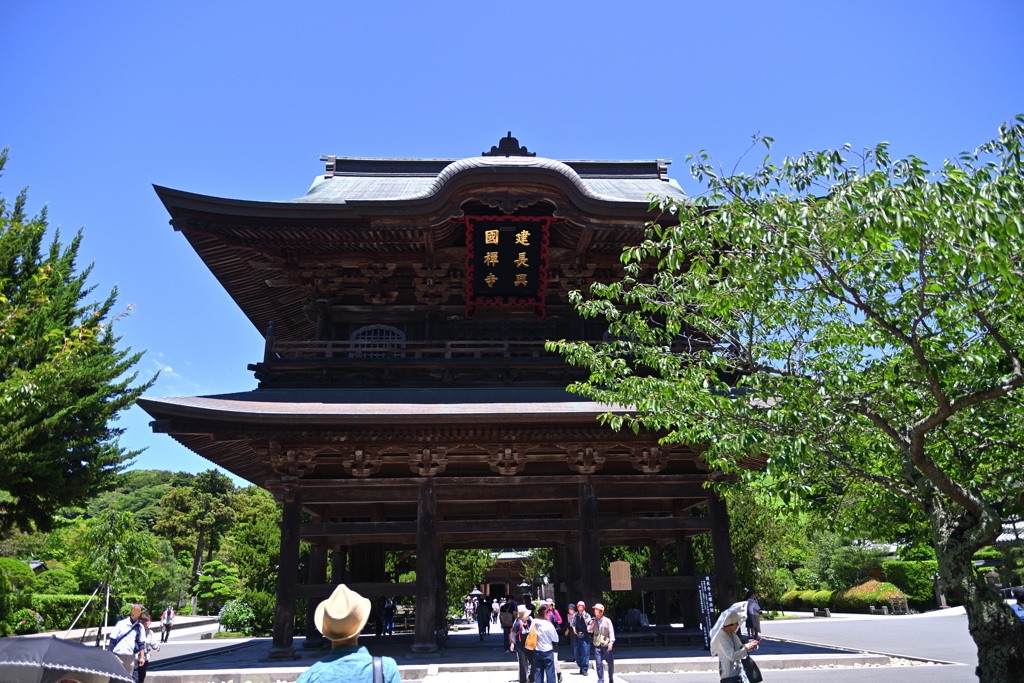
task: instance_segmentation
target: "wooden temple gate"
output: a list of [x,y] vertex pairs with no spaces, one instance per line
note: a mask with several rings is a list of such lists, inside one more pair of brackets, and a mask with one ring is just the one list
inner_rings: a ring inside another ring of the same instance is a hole
[[[579,372],[543,350],[544,339],[602,339],[601,324],[579,319],[568,302],[567,292],[616,275],[621,247],[637,240],[649,215],[647,194],[683,194],[667,177],[665,162],[561,162],[533,157],[510,136],[484,156],[453,160],[327,159],[327,171],[303,198],[284,203],[230,200],[156,188],[180,231],[267,340],[263,361],[250,366],[260,383],[257,389],[239,394],[139,400],[156,429],[242,478],[271,491],[284,507],[272,654],[291,657],[296,599],[320,600],[342,581],[367,597],[416,596],[414,651],[432,651],[445,616],[445,549],[554,548],[557,602],[600,600],[610,581],[600,573],[600,548],[610,546],[650,546],[653,577],[633,577],[634,590],[654,591],[658,619],[667,614],[667,592],[680,591],[684,624],[697,626],[696,582],[691,538],[711,532],[719,600],[729,604],[736,596],[725,506],[705,484],[712,478],[697,447],[661,446],[656,434],[616,433],[596,420],[608,408],[571,396],[563,389]],[[385,575],[384,556],[389,549],[415,552],[416,584],[397,584]],[[307,584],[296,582],[300,539],[312,543]],[[675,551],[678,575],[663,576],[663,552]],[[307,640],[314,645],[317,632],[308,609]]]

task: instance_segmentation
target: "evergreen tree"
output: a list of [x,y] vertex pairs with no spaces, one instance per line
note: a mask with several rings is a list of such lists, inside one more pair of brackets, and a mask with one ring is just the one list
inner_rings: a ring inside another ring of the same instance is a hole
[[[45,209],[31,219],[25,214],[26,192],[22,191],[12,205],[0,196],[0,470],[5,473],[0,485],[0,537],[16,529],[51,529],[56,508],[82,504],[98,492],[111,489],[125,465],[136,453],[124,450],[117,441],[122,430],[109,426],[118,413],[131,406],[152,381],[133,387],[136,376],[132,369],[142,355],[118,348],[111,324],[117,289],[100,302],[87,301],[93,290],[86,283],[91,267],[77,273],[75,263],[82,237],[81,231],[65,247],[56,232],[47,249],[43,247],[47,224]],[[0,153],[0,173],[7,160],[7,149]]]

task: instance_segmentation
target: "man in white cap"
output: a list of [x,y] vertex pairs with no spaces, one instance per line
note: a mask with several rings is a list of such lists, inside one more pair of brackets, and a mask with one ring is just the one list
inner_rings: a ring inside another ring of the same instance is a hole
[[604,664],[607,664],[608,672],[608,683],[613,683],[614,661],[613,648],[615,640],[615,632],[614,627],[610,619],[604,617],[604,605],[596,602],[593,606],[594,616],[588,628],[592,636],[592,655],[596,663],[597,677],[597,683],[604,683]]
[[590,645],[591,637],[588,629],[591,619],[585,608],[585,604],[582,600],[577,603],[576,607],[577,611],[571,625],[576,636],[574,643],[574,658],[577,665],[580,669],[580,674],[586,676],[589,670],[590,656]]
[[342,584],[337,587],[329,598],[318,605],[313,620],[320,632],[333,644],[331,652],[299,676],[295,683],[375,683],[376,660],[380,662],[381,677],[376,680],[382,683],[401,683],[400,674],[395,660],[389,657],[373,658],[365,647],[358,647],[358,638],[368,619],[371,611],[370,601]]

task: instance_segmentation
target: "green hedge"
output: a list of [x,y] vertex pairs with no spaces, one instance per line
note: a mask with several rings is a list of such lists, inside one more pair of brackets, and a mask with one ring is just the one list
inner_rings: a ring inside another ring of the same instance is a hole
[[833,595],[832,606],[836,611],[857,612],[867,613],[870,606],[888,606],[890,597],[904,596],[903,592],[893,584],[874,580],[870,580],[862,584],[844,591],[838,591]]
[[917,609],[935,606],[933,577],[937,572],[937,561],[902,561],[892,560],[883,563],[883,569],[887,581],[898,587],[907,597],[909,603]]
[[809,610],[815,608],[822,608],[829,607],[833,596],[833,592],[828,590],[794,590],[784,593],[781,599],[780,603],[783,609],[796,610]]
[[[32,610],[40,614],[43,618],[43,630],[63,630],[69,628],[72,622],[89,599],[90,595],[66,595],[32,594],[30,601],[30,606]],[[96,605],[96,598],[92,604]]]

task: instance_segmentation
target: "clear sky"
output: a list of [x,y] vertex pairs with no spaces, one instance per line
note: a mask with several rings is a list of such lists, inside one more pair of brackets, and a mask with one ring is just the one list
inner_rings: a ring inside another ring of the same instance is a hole
[[[67,237],[83,227],[82,265],[95,262],[91,280],[100,295],[116,285],[120,303],[134,311],[114,325],[126,345],[146,352],[139,369],[146,376],[162,371],[149,396],[210,394],[253,389],[256,383],[245,365],[262,357],[262,339],[167,219],[152,184],[235,199],[286,200],[301,196],[324,167],[318,155],[455,158],[480,155],[509,130],[530,150],[554,159],[674,158],[670,174],[693,191],[684,157],[703,148],[730,168],[757,132],[775,137],[778,155],[850,143],[858,148],[889,140],[894,155],[915,154],[934,163],[994,136],[999,123],[1024,110],[1023,0],[802,2],[690,1],[351,2],[186,1],[162,2],[68,2],[0,1],[0,145],[11,149],[0,192],[9,198],[28,185],[30,211],[48,206],[50,222]],[[127,447],[147,449],[134,466],[199,472],[211,465],[164,436],[151,434],[146,414],[135,407],[121,419]]]

